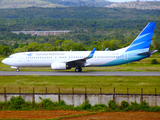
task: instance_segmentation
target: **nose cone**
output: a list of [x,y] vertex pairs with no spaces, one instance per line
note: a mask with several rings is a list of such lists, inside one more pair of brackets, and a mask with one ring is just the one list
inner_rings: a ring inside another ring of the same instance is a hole
[[3,64],[7,64],[8,63],[8,59],[6,58],[7,59],[3,59],[2,62]]

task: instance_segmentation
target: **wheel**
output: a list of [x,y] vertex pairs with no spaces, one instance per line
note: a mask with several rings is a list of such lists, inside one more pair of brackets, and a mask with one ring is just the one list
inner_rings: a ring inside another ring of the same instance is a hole
[[82,72],[82,68],[80,67],[76,67],[75,72]]
[[80,66],[79,68],[79,72],[82,72],[82,68]]
[[79,72],[78,67],[77,69],[76,67],[75,72]]
[[20,71],[18,67],[16,71],[19,72]]

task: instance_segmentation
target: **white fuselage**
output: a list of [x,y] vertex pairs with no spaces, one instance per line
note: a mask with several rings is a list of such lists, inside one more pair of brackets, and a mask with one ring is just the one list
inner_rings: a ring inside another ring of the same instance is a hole
[[[15,67],[51,67],[51,64],[55,62],[66,63],[70,61],[74,61],[76,60],[83,59],[88,56],[91,51],[57,51],[53,52],[45,51],[40,51],[36,52],[28,52],[16,53],[3,60],[2,62],[14,68]],[[131,53],[127,53],[123,54],[127,48],[128,47],[113,51],[95,51],[95,52],[92,58],[87,60],[84,66],[80,66],[80,67],[99,66],[109,66],[123,64],[141,59],[139,56],[134,55],[134,54],[130,56],[131,58],[130,60],[129,55]],[[113,63],[111,62],[116,61]]]
[[[89,51],[83,51],[85,52],[79,51],[74,51],[72,52],[32,52],[18,53],[11,56],[10,57],[12,58],[7,58],[8,60],[8,65],[12,66],[23,67],[50,67],[52,62],[59,62],[66,63],[66,62],[75,60],[84,58],[91,52]],[[91,59],[87,60],[87,63],[90,63],[90,66],[96,66],[104,64],[109,62],[113,60],[114,59],[119,57],[119,53],[110,52],[106,51],[102,51],[100,52],[95,52],[94,57]],[[32,54],[32,56],[24,55],[26,54]],[[106,55],[104,54],[101,53],[106,53]]]

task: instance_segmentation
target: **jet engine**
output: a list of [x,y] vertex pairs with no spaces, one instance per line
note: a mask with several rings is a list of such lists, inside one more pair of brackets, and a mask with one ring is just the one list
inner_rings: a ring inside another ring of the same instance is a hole
[[51,65],[51,69],[54,70],[66,70],[67,68],[66,63],[57,62],[53,62]]

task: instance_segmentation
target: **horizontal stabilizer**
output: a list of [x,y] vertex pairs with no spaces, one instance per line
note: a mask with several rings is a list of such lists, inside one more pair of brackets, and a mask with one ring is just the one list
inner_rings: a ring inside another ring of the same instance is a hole
[[140,55],[147,55],[154,54],[152,53],[159,51],[157,50],[152,50],[150,51],[137,54]]

